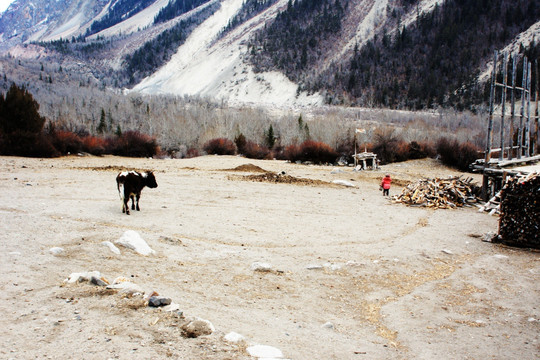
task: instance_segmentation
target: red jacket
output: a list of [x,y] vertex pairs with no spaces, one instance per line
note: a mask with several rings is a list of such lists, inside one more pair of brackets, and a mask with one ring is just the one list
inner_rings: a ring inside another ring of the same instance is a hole
[[385,176],[382,180],[381,185],[383,188],[384,189],[390,189],[391,181],[391,180],[390,176]]

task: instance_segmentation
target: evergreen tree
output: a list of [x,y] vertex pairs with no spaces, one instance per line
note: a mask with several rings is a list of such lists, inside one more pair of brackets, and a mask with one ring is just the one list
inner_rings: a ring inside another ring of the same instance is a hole
[[42,131],[45,120],[39,113],[39,105],[25,87],[20,87],[13,83],[5,96],[0,96],[0,131],[4,134],[11,134],[17,132],[32,134],[38,134]]

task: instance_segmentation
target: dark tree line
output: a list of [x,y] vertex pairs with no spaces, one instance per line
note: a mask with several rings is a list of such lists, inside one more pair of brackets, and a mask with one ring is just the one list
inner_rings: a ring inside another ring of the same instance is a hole
[[250,47],[251,55],[251,61],[256,71],[265,71],[277,68],[286,74],[291,80],[296,81],[300,80],[305,72],[309,71],[309,66],[315,63],[321,56],[321,50],[333,35],[340,32],[347,2],[344,7],[339,0],[301,0],[294,1],[290,0],[286,10],[278,14],[274,22],[256,34],[251,41]]
[[239,12],[231,19],[226,27],[222,32],[221,36],[222,35],[230,31],[239,25],[244,23],[271,6],[277,2],[277,0],[245,0]]
[[[345,94],[361,105],[369,102],[377,106],[414,109],[429,108],[439,105],[463,109],[486,100],[486,89],[478,85],[477,80],[479,66],[490,59],[494,50],[502,48],[519,33],[527,29],[540,18],[540,8],[536,0],[447,0],[440,6],[436,6],[432,12],[420,15],[416,22],[407,27],[398,25],[391,35],[388,30],[376,37],[361,49],[356,49],[350,60],[339,68],[335,67],[331,70],[334,76],[324,76],[334,81],[320,86],[313,86],[313,90],[327,89],[329,93],[334,94],[328,101],[340,101],[338,94]],[[533,61],[538,58],[538,42],[528,50],[532,56],[528,58]]]
[[165,7],[161,9],[154,19],[154,24],[156,24],[170,20],[178,16],[188,12],[194,9],[203,4],[207,3],[210,0],[171,0]]

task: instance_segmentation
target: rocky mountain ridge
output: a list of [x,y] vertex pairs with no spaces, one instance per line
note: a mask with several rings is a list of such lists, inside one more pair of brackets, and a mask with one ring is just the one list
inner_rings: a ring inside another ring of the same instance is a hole
[[[436,104],[448,106],[455,105],[447,101],[454,88],[443,88],[435,96],[422,89],[411,92],[404,84],[417,64],[393,65],[383,71],[388,84],[368,76],[378,64],[371,64],[369,69],[358,65],[365,59],[390,58],[406,62],[410,51],[403,51],[403,44],[412,48],[428,49],[432,44],[419,44],[414,42],[438,37],[438,32],[449,32],[447,24],[459,22],[445,17],[476,8],[478,21],[492,21],[481,1],[471,0],[469,7],[453,0],[212,0],[145,0],[65,0],[52,2],[41,0],[16,0],[0,19],[0,51],[13,57],[32,59],[38,62],[55,62],[64,68],[84,67],[104,86],[144,93],[202,96],[238,104],[311,106],[326,103],[402,107],[430,107]],[[534,58],[538,54],[534,30],[540,22],[539,10],[534,1],[520,0],[516,2],[497,0],[497,18],[500,14],[503,34],[491,30],[477,36],[490,38],[490,45],[475,54],[475,61],[460,67],[470,73],[462,75],[467,81],[488,69],[491,52],[519,39],[522,48],[518,50]],[[482,85],[468,86],[474,94],[465,96],[481,98]],[[448,36],[463,37],[457,31],[480,31],[472,25],[471,29],[456,29]],[[423,27],[419,19],[430,20],[430,28]],[[425,97],[420,99],[395,101],[408,96]],[[437,77],[440,71],[435,69],[428,75]],[[438,56],[436,50],[423,50]],[[466,55],[460,55],[460,61],[468,60]],[[530,34],[524,39],[518,37],[525,33]],[[448,45],[440,42],[441,49]]]

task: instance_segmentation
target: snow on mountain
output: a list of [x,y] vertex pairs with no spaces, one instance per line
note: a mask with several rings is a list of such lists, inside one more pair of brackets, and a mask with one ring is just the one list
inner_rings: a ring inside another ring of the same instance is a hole
[[297,94],[297,85],[278,72],[254,73],[250,65],[242,61],[248,51],[244,43],[254,30],[264,25],[264,20],[275,16],[279,10],[286,6],[288,0],[281,0],[273,6],[228,34],[219,41],[215,41],[216,37],[239,10],[244,0],[224,0],[219,10],[199,26],[188,38],[169,62],[154,74],[146,78],[131,91],[149,94],[157,94],[164,93],[180,95],[195,95],[225,100],[232,104],[249,104],[286,106],[313,105],[322,103],[322,97],[318,95]]

